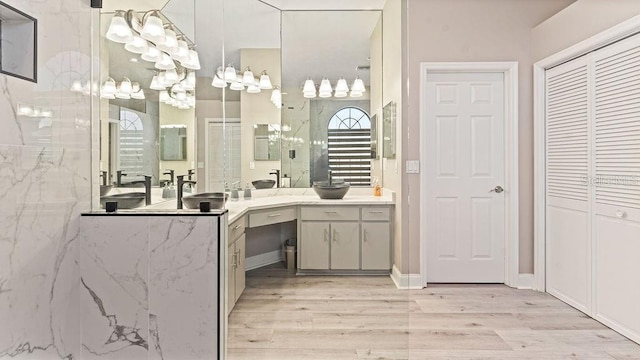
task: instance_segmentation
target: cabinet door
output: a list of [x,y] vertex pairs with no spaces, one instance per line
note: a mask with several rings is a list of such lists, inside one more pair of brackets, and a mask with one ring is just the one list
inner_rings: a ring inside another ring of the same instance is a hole
[[246,237],[247,236],[243,235],[235,242],[236,254],[236,262],[237,264],[235,276],[235,303],[238,300],[245,288],[245,281],[246,279],[245,275]]
[[391,268],[390,261],[390,223],[386,222],[374,223],[362,223],[362,270],[388,270]]
[[235,304],[235,283],[236,263],[235,244],[231,244],[228,248],[227,259],[228,259],[227,272],[227,292],[226,296],[227,302],[227,316],[231,312]]
[[330,228],[328,223],[320,223],[302,222],[301,227],[300,252],[301,250],[301,269],[324,270],[329,270],[329,232]]
[[331,223],[331,269],[344,270],[357,270],[360,266],[360,224],[356,222],[347,222],[343,223]]

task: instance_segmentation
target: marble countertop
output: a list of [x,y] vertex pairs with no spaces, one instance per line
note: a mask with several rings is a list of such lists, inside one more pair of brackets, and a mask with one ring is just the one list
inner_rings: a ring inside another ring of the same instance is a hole
[[348,195],[340,200],[324,200],[315,195],[282,195],[270,197],[257,197],[250,200],[228,201],[226,207],[229,212],[229,222],[231,223],[248,212],[258,210],[263,210],[280,207],[304,205],[334,206],[349,205],[393,205],[394,203],[392,196],[375,197],[371,195]]
[[228,211],[230,223],[236,220],[250,211],[265,210],[273,208],[304,205],[333,206],[349,205],[353,206],[366,205],[395,205],[395,192],[388,190],[383,191],[384,196],[378,197],[371,195],[372,190],[368,188],[352,188],[342,200],[322,200],[310,189],[282,189],[252,190],[252,197],[249,201],[242,199],[243,191],[240,191],[240,201],[227,201],[225,210],[213,210],[209,213],[201,213],[196,209],[188,209],[176,210],[176,199],[155,203],[146,207],[129,210],[120,210],[116,213],[107,213],[103,209],[82,214],[86,216],[97,215],[119,215],[123,216],[142,215],[151,215],[156,216],[167,215],[171,216],[182,215],[194,215],[219,216]]
[[142,208],[138,209],[122,209],[111,213],[107,213],[106,210],[99,210],[82,213],[81,216],[222,216],[229,210],[225,209],[219,209],[211,210],[211,212],[205,213],[202,212],[198,209],[157,209]]

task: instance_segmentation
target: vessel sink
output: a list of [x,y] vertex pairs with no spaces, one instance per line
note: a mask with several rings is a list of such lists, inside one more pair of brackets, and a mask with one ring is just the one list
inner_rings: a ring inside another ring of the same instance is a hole
[[350,184],[343,181],[333,181],[331,185],[326,181],[322,181],[318,182],[313,182],[313,189],[316,193],[321,199],[331,199],[333,200],[338,199],[342,199],[350,189]]
[[263,179],[265,180],[260,180],[252,181],[253,186],[257,189],[264,189],[273,188],[276,182],[275,180],[267,179]]
[[101,197],[107,195],[113,187],[112,185],[101,185],[100,188],[100,195]]
[[210,209],[223,209],[227,200],[229,195],[225,193],[219,192],[215,192],[211,193],[201,193],[182,197],[182,202],[187,209],[199,209],[201,202],[210,202]]
[[117,209],[133,209],[145,205],[146,194],[143,192],[133,192],[131,193],[115,194],[113,195],[101,196],[100,201],[103,208],[105,208],[107,202],[117,202]]

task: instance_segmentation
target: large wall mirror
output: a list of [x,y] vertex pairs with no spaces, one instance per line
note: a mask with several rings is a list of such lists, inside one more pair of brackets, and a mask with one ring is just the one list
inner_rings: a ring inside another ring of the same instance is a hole
[[[98,54],[100,61],[100,85],[73,84],[76,91],[100,93],[100,169],[105,184],[117,183],[117,174],[121,174],[121,185],[128,186],[150,176],[155,188],[174,182],[178,175],[188,176],[196,183],[194,191],[221,191],[263,179],[274,179],[273,170],[278,168],[283,186],[308,188],[313,182],[326,179],[328,169],[354,186],[371,186],[373,179],[382,179],[382,127],[383,111],[382,70],[382,25],[381,10],[323,10],[294,8],[291,1],[247,0],[137,0],[107,2],[100,15],[101,33]],[[175,43],[141,34],[148,19],[157,19]],[[119,30],[114,25],[129,25],[134,31]],[[199,63],[189,58],[195,52]]]

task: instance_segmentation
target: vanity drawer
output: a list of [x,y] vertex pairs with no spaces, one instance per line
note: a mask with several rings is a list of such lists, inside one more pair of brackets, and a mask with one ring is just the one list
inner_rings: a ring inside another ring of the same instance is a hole
[[233,222],[229,227],[228,231],[228,235],[229,243],[231,244],[244,234],[246,225],[245,222],[245,218],[243,215],[243,217]]
[[360,220],[360,208],[354,207],[335,206],[333,207],[301,207],[301,219],[309,221],[356,221]]
[[389,221],[391,216],[391,209],[388,207],[367,207],[362,209],[362,221]]
[[296,208],[280,208],[282,209],[277,209],[263,212],[255,213],[249,215],[249,227],[251,228],[268,225],[286,222],[296,220]]

